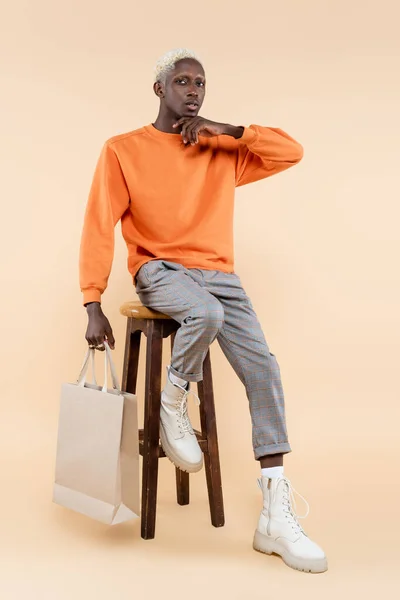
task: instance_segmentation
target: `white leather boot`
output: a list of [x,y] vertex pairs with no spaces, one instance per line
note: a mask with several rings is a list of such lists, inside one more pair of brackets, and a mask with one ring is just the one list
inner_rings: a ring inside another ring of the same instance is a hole
[[301,497],[307,505],[307,514],[301,517],[297,516],[292,506],[292,500],[295,507],[293,491],[290,481],[285,477],[271,478],[263,477],[257,481],[263,493],[264,502],[257,529],[254,536],[253,545],[254,549],[267,554],[274,553],[280,555],[286,564],[295,569],[306,572],[319,573],[327,570],[327,559],[322,549],[314,542],[310,540],[298,522],[298,518],[304,518],[308,515],[309,509],[307,502]]
[[162,446],[168,458],[179,468],[184,471],[191,473],[201,470],[203,463],[203,455],[195,434],[190,422],[187,409],[187,400],[189,394],[193,394],[196,400],[196,404],[200,404],[200,400],[196,394],[190,390],[190,382],[186,389],[177,384],[172,382],[169,377],[169,366],[167,366],[167,381],[161,395],[160,424],[160,437]]

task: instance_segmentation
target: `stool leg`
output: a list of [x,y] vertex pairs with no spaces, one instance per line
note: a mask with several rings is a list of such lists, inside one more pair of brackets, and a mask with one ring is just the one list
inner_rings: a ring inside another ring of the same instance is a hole
[[140,330],[132,331],[133,326],[132,319],[128,319],[127,327],[125,348],[122,381],[122,390],[136,395],[140,347],[141,336],[142,332]]
[[189,473],[183,471],[176,467],[176,483],[177,499],[177,503],[182,506],[184,505],[188,505],[190,496],[189,493]]
[[159,448],[159,431],[161,384],[162,352],[162,344],[163,340],[160,322],[148,320],[147,327],[146,370],[144,424],[143,468],[142,485],[142,502],[141,535],[143,539],[153,539],[155,534],[157,492]]
[[209,501],[212,524],[216,527],[221,527],[225,524],[221,477],[217,433],[211,366],[210,355],[209,350],[203,364],[203,381],[198,383],[198,391],[201,402],[200,409],[202,436],[206,438],[208,442],[208,448],[204,455],[205,466]]
[[[189,475],[190,474],[178,468],[176,468],[176,483],[177,503],[182,506],[184,505],[188,505],[190,500]],[[176,332],[171,333],[171,355],[173,351],[173,347],[175,339]]]

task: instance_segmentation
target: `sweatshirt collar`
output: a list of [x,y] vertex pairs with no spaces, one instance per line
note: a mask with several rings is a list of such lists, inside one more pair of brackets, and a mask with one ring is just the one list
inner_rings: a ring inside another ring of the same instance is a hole
[[156,139],[160,140],[164,140],[173,143],[182,143],[183,145],[182,137],[180,133],[169,133],[161,131],[155,128],[153,124],[145,125],[145,129],[149,135]]

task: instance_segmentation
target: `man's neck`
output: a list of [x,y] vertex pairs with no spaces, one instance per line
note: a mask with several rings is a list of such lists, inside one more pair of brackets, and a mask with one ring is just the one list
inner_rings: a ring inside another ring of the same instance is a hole
[[173,124],[179,119],[171,115],[163,115],[159,114],[156,120],[152,125],[157,129],[165,133],[169,133],[180,134],[181,127],[173,128]]

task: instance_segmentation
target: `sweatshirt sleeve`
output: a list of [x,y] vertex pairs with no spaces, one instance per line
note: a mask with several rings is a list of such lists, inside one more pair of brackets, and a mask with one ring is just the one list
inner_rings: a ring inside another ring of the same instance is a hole
[[129,194],[117,155],[107,141],[103,148],[96,167],[87,203],[81,239],[79,264],[80,287],[83,294],[83,304],[95,301],[100,302],[102,293],[106,289],[112,266],[114,251],[114,230],[117,223],[128,208],[130,201]]
[[239,144],[237,153],[236,170],[236,187],[244,185],[270,176],[285,170],[299,162],[303,156],[303,149],[301,145],[281,129],[264,127],[257,125],[251,125],[245,128],[242,137],[238,139]]

